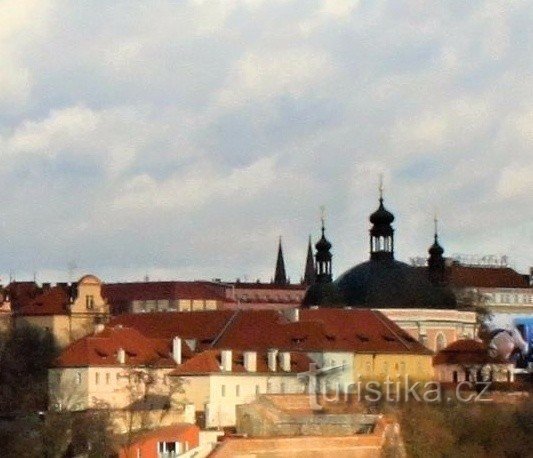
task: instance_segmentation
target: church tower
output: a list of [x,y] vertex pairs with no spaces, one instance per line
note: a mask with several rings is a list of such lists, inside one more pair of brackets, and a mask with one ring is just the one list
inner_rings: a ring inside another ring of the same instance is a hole
[[371,214],[369,219],[372,224],[372,228],[370,230],[370,260],[394,260],[394,230],[391,225],[394,220],[394,215],[385,209],[383,202],[383,186],[381,181],[379,191],[380,195],[379,200],[379,207],[375,212]]
[[316,250],[316,283],[332,283],[332,255],[330,251],[332,246],[325,236],[325,229],[324,216],[321,219],[321,230],[322,234],[321,237],[315,246]]
[[275,271],[274,280],[274,284],[283,285],[288,284],[285,267],[285,265],[282,246],[281,237],[279,239],[278,251]]
[[428,273],[430,281],[435,285],[440,285],[444,284],[445,280],[445,260],[443,256],[444,250],[439,243],[438,238],[438,221],[435,216],[434,223],[435,228],[434,231],[434,242],[431,246],[428,251],[429,255],[428,261]]

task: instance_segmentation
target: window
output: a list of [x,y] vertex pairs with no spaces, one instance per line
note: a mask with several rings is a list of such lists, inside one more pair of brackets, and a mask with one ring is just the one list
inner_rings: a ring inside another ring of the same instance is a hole
[[95,375],[95,384],[99,384],[99,380],[100,376],[99,372],[96,372]]
[[110,373],[106,373],[106,384],[109,385],[110,383],[111,374]]
[[86,302],[86,307],[89,311],[90,310],[94,309],[94,303],[95,303],[93,295],[87,295],[85,296]]
[[259,385],[256,385],[255,390],[256,395],[259,395],[260,393],[260,389]]
[[389,364],[388,362],[384,362],[383,367],[384,373],[388,375],[389,373]]
[[82,380],[82,374],[81,372],[77,372],[76,375],[76,382],[79,386],[81,384]]
[[441,333],[439,333],[436,338],[436,351],[439,351],[446,347],[446,340],[445,336]]
[[236,385],[236,396],[239,397],[240,395],[240,385]]
[[226,393],[226,389],[225,385],[221,385],[221,396],[224,397],[225,397]]

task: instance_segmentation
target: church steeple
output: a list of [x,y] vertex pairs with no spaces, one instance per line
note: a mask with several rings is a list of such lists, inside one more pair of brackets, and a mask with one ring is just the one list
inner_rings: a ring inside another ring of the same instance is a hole
[[316,272],[314,259],[313,254],[311,236],[309,236],[308,248],[307,253],[304,276],[302,283],[306,285],[310,285],[314,283],[316,278]]
[[274,284],[283,285],[288,284],[286,273],[283,253],[281,237],[280,235],[279,241],[277,258],[276,265],[274,280]]
[[439,243],[438,238],[438,220],[435,215],[434,222],[434,242],[428,251],[429,255],[428,262],[428,274],[430,279],[433,284],[440,285],[444,283],[445,279],[445,260],[443,256],[444,250]]
[[394,259],[394,230],[391,225],[394,220],[394,215],[385,209],[383,202],[383,188],[382,177],[380,177],[379,198],[379,207],[369,218],[373,226],[370,230],[370,256],[371,260],[390,260]]
[[322,208],[321,227],[322,236],[321,237],[315,246],[316,250],[316,279],[317,283],[332,283],[332,255],[330,251],[332,246],[325,236],[325,224],[324,211]]

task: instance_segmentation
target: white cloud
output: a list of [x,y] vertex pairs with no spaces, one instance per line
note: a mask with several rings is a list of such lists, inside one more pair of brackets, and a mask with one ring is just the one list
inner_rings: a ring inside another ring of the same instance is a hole
[[422,1],[320,1],[312,2],[248,0],[180,2],[161,0],[149,4],[120,0],[115,2],[3,1],[0,12],[0,170],[3,219],[0,234],[7,246],[0,270],[60,272],[72,256],[85,268],[121,278],[149,271],[195,277],[271,276],[277,234],[284,234],[289,269],[296,278],[302,268],[307,233],[316,231],[317,207],[324,203],[328,209],[328,231],[334,244],[336,273],[367,257],[367,215],[375,208],[377,174],[385,172],[387,205],[397,214],[397,246],[400,259],[424,253],[431,240],[431,213],[438,207],[447,251],[505,252],[522,268],[532,262],[531,158],[533,131],[530,42],[533,7],[529,2],[481,1],[429,4]]

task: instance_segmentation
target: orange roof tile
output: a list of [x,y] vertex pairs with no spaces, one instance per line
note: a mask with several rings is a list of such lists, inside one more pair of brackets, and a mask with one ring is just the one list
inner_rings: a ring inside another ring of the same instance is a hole
[[[193,357],[172,371],[170,375],[181,376],[186,375],[214,373],[221,373],[221,350],[206,350]],[[291,353],[291,373],[299,373],[308,371],[312,362],[304,353]],[[249,373],[244,366],[244,352],[238,351],[232,352],[232,368],[231,373]],[[268,363],[268,357],[266,352],[258,352],[256,361],[257,365],[255,372],[261,374],[273,372],[269,370]],[[275,374],[282,374],[286,373],[278,369]]]
[[50,289],[40,293],[33,299],[29,300],[27,304],[15,310],[17,315],[33,316],[34,315],[63,315],[68,314],[68,306],[70,302],[70,297],[64,287],[56,286]]
[[503,288],[529,288],[529,283],[527,275],[523,275],[510,268],[478,267],[463,266],[458,264],[454,264],[446,268],[447,275],[451,286],[458,287],[480,287]]
[[[131,366],[143,366],[150,365],[172,367],[176,365],[171,355],[171,342],[166,339],[151,339],[144,336],[136,329],[117,326],[105,328],[102,332],[79,339],[68,346],[55,361],[55,366],[62,367],[113,366],[120,366],[117,357],[119,349],[124,349],[126,356],[126,365]],[[190,357],[187,348],[183,348],[184,354]]]
[[502,363],[502,360],[492,358],[489,356],[487,346],[481,341],[470,339],[463,339],[454,342],[438,352],[433,359],[433,365],[448,364],[474,364],[497,363]]

